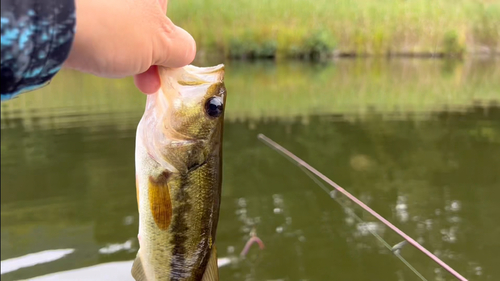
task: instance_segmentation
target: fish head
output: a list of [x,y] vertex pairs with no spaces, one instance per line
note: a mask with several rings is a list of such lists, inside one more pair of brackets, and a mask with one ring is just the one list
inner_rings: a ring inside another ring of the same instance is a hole
[[212,67],[198,67],[190,65],[180,68],[158,68],[162,86],[158,92],[148,96],[144,116],[145,128],[143,128],[143,141],[149,154],[159,163],[167,167],[171,165],[170,170],[185,171],[202,164],[211,156],[217,153],[221,153],[223,125],[226,97],[226,89],[224,83],[224,64]]

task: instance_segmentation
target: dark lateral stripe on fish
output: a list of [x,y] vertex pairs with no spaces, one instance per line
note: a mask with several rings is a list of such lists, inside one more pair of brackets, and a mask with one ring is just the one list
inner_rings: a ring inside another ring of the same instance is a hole
[[[205,257],[201,259],[201,262],[196,270],[195,269],[194,275],[199,278],[203,277],[205,272],[214,246],[215,240],[215,228],[217,223],[218,217],[218,211],[213,211],[212,215],[208,212],[204,213],[201,220],[204,221],[210,221],[212,216],[214,217],[211,225],[209,224],[204,224],[200,232],[208,234],[207,239],[203,239],[201,242],[206,250],[205,254],[204,252]],[[213,189],[209,189],[209,194],[206,195],[210,198],[214,198],[214,195],[219,192]],[[213,156],[211,155],[207,157],[207,160],[201,165],[201,169],[205,165],[211,160]],[[217,203],[219,200],[217,198]]]
[[174,210],[173,222],[171,226],[171,231],[173,234],[171,242],[174,246],[172,251],[171,268],[172,281],[177,280],[181,280],[189,275],[189,270],[186,266],[186,250],[187,234],[189,230],[189,227],[186,220],[185,215],[189,213],[192,207],[190,203],[190,195],[185,191],[188,181],[188,175],[181,175],[180,184],[180,188],[175,197],[176,202],[182,202]]
[[168,185],[168,181],[169,173],[165,171],[159,176],[155,179],[152,177],[149,178],[149,190],[148,188],[149,196],[150,208],[155,222],[158,227],[162,230],[167,230],[171,223],[172,219],[172,204]]

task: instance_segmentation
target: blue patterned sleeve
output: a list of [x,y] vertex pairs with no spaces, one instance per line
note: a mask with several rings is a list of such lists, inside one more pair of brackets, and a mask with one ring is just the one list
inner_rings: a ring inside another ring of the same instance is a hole
[[73,41],[75,30],[75,5],[74,0],[1,0],[1,101],[9,100],[23,92],[33,90],[46,84],[60,69],[63,63],[67,59]]

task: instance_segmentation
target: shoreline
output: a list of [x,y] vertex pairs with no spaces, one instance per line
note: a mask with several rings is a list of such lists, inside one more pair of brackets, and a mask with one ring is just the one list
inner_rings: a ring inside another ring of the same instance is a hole
[[[500,56],[482,59],[468,59],[400,58],[335,58],[321,63],[301,60],[291,61],[256,60],[252,61],[232,60],[223,61],[227,68],[226,87],[233,93],[226,117],[233,121],[304,117],[316,114],[338,114],[369,118],[372,112],[386,114],[421,114],[425,117],[429,113],[444,110],[467,110],[471,105],[488,106],[497,106],[500,101],[500,79]],[[112,80],[82,74],[75,71],[65,70],[56,76],[50,86],[40,89],[35,93],[27,93],[14,100],[2,104],[2,127],[9,127],[22,122],[27,129],[33,127],[71,127],[84,122],[90,126],[120,126],[124,128],[134,127],[144,111],[145,96],[139,94],[133,83],[133,78]],[[221,63],[212,56],[203,62],[199,56],[195,64],[205,66]]]
[[213,59],[218,59],[226,61],[328,61],[338,59],[425,59],[461,60],[472,59],[496,59],[500,58],[500,50],[492,50],[489,48],[483,48],[483,50],[460,53],[460,54],[441,52],[389,52],[380,54],[352,52],[332,51],[330,53],[322,55],[318,57],[303,55],[293,57],[287,56],[280,56],[275,54],[264,56],[259,56],[251,54],[247,55],[239,56],[224,55],[224,52],[209,52],[202,49],[197,52],[195,61],[203,61]]

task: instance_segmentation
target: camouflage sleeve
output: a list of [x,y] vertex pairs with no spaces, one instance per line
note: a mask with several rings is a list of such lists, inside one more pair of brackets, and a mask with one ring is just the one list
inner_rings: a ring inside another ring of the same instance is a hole
[[12,98],[23,92],[35,89],[44,85],[57,73],[68,56],[72,44],[75,31],[75,5],[74,0],[1,0],[1,100],[4,101]]

